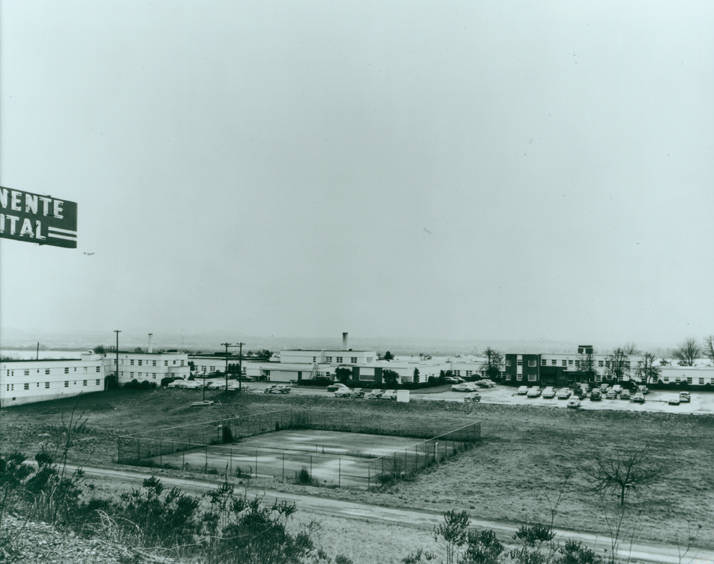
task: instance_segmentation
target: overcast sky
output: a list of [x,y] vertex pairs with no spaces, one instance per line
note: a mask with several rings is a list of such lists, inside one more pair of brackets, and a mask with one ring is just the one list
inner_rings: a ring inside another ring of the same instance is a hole
[[714,332],[714,2],[698,2],[332,1],[21,1],[0,0],[0,184],[79,202],[79,249],[69,250],[7,240],[0,242],[0,322],[7,331],[136,330],[140,331],[225,329],[251,335],[324,336],[347,330],[354,336],[548,339],[671,342]]

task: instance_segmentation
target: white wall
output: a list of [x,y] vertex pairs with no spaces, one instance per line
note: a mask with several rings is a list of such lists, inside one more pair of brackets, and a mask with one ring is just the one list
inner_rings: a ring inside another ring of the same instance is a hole
[[84,393],[103,391],[105,374],[103,362],[99,359],[91,360],[69,360],[54,359],[36,361],[0,362],[0,407],[5,407],[74,396]]

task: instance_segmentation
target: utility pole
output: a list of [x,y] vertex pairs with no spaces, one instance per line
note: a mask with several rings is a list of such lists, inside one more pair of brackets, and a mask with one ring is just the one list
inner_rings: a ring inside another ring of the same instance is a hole
[[116,338],[116,344],[115,351],[116,355],[115,360],[116,363],[115,368],[116,381],[117,387],[119,383],[119,334],[122,330],[114,330]]
[[246,343],[240,342],[238,343],[239,349],[239,371],[238,375],[239,387],[239,392],[243,391],[242,390],[241,379],[242,381],[242,346]]
[[225,347],[225,391],[228,391],[228,350],[229,349],[227,348],[237,346],[230,343],[226,342],[220,344]]
[[36,360],[39,360],[39,342],[38,340],[36,347]]

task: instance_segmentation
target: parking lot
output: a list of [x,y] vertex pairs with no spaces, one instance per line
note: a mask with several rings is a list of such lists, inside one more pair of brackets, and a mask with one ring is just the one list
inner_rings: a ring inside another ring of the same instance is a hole
[[[677,396],[679,392],[672,390],[665,391],[651,391],[645,396],[646,401],[642,404],[620,399],[603,399],[599,401],[581,400],[581,410],[626,410],[630,411],[699,414],[714,414],[714,393],[691,391],[691,402],[678,405],[669,405],[668,400]],[[566,408],[567,401],[555,399],[545,399],[541,396],[532,399],[516,393],[517,388],[508,386],[497,385],[493,388],[479,388],[482,403],[517,405],[532,405],[546,407]],[[466,394],[462,392],[456,392],[442,386],[434,389],[421,389],[411,394],[411,400],[463,402]],[[293,395],[330,397],[334,395],[324,387],[298,386],[292,385],[289,393]],[[243,388],[250,392],[263,393],[266,388],[274,384],[270,382],[243,382]],[[206,379],[207,384],[222,388],[226,382],[221,379]],[[237,382],[229,380],[229,389],[237,389]],[[200,392],[201,380],[195,380],[198,384]],[[346,399],[343,401],[363,401]]]

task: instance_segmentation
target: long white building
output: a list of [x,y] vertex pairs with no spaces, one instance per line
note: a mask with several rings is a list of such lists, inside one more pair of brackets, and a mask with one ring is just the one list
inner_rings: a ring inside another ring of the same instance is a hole
[[[186,379],[190,372],[187,353],[175,351],[157,352],[136,352],[120,351],[118,355],[118,384],[123,385],[135,381],[139,383],[148,382],[160,385],[162,379],[168,377]],[[91,352],[81,356],[84,360],[97,359],[102,361],[108,375],[116,373],[117,353],[109,352],[100,355]]]
[[105,387],[105,369],[103,359],[64,359],[14,360],[0,362],[0,408],[73,396],[85,393],[103,391]]

